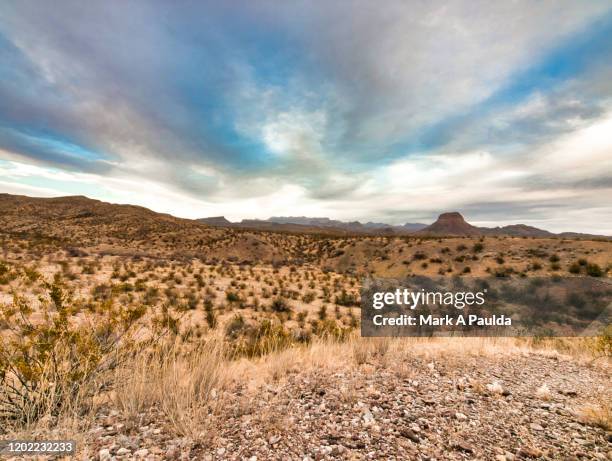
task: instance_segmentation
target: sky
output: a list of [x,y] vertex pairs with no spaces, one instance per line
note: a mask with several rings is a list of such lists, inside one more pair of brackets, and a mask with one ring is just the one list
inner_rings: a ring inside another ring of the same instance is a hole
[[414,0],[244,1],[33,1],[0,2],[0,192],[37,196],[82,195],[115,203],[130,203],[188,218],[224,215],[231,220],[280,216],[315,216],[396,224],[433,221],[440,212],[459,211],[474,225],[530,224],[550,230],[612,234],[612,1],[418,1]]

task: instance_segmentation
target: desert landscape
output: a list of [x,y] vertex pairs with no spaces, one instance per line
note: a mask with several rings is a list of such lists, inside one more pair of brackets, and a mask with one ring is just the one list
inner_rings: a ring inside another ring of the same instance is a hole
[[612,1],[356,0],[295,1],[23,0],[0,2],[0,460],[167,461],[612,461],[612,39]]
[[405,235],[343,234],[336,228],[309,227],[271,230],[212,225],[156,213],[140,207],[110,204],[82,197],[34,198],[1,194],[0,199],[2,252],[0,270],[1,387],[2,438],[77,439],[78,459],[499,459],[609,459],[611,455],[610,332],[590,338],[360,338],[360,287],[366,276],[404,277],[414,275],[525,277],[561,275],[609,279],[612,242],[606,237],[521,236],[479,233],[458,214],[443,214],[429,233],[426,227]]

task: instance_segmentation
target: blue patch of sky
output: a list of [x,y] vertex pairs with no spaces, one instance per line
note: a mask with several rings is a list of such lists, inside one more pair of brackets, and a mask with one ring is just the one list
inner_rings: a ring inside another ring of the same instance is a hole
[[57,134],[30,128],[17,129],[0,125],[0,146],[10,150],[15,149],[18,153],[29,154],[40,159],[44,159],[45,154],[60,159],[64,158],[69,163],[73,160],[79,161],[92,162],[102,160],[109,160],[111,156],[85,147],[74,141],[64,136]]
[[228,22],[217,22],[214,27],[224,24],[224,30],[195,31],[188,26],[180,32],[185,48],[173,57],[176,76],[171,83],[177,102],[185,112],[184,127],[191,141],[203,155],[212,156],[240,170],[253,171],[269,169],[278,160],[278,156],[268,150],[259,132],[246,132],[239,126],[244,120],[262,122],[265,116],[264,107],[258,104],[258,95],[266,91],[272,91],[274,110],[281,111],[297,108],[304,110],[311,109],[322,103],[322,96],[318,95],[314,98],[305,92],[299,83],[299,77],[307,75],[312,80],[313,68],[306,63],[304,50],[298,41],[286,35],[284,31],[251,23],[245,24],[248,19],[237,17]]
[[484,101],[472,107],[468,111],[456,114],[422,130],[419,134],[390,147],[386,159],[391,160],[415,153],[426,152],[441,148],[452,140],[456,131],[462,124],[477,120],[487,123],[486,119],[494,112],[504,108],[522,104],[534,94],[539,92],[545,94],[550,92],[568,80],[584,77],[591,67],[604,62],[612,63],[612,13],[589,25],[587,29],[568,37],[563,43],[532,66],[518,71],[509,79],[509,83]]

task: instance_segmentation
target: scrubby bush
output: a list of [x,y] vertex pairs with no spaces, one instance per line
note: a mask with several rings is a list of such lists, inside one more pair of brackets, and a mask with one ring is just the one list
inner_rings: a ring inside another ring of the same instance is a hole
[[335,298],[335,304],[348,307],[353,306],[358,306],[359,302],[356,296],[347,292],[345,289],[342,289],[341,294]]
[[0,415],[1,427],[31,423],[48,414],[57,415],[64,409],[78,401],[85,405],[96,395],[104,384],[105,372],[114,368],[133,345],[132,328],[135,323],[144,313],[143,308],[128,308],[124,306],[116,306],[110,301],[105,302],[102,315],[84,314],[77,322],[73,316],[75,308],[60,279],[57,275],[52,283],[45,283],[46,292],[40,299],[36,323],[32,319],[33,308],[29,300],[15,294],[11,305],[0,305],[0,323],[7,325],[9,329],[0,336]]
[[275,312],[290,312],[291,308],[284,298],[283,298],[279,296],[272,301],[271,306],[271,310]]
[[586,273],[590,276],[595,277],[599,277],[603,276],[603,272],[602,268],[598,265],[594,263],[590,263],[586,265]]

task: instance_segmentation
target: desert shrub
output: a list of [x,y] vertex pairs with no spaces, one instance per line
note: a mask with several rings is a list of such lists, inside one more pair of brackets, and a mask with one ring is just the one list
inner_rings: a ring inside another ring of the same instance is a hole
[[427,258],[427,256],[424,252],[420,251],[418,251],[414,253],[413,258],[415,260],[423,260]]
[[24,267],[23,269],[25,277],[31,282],[35,282],[41,278],[41,274],[37,271],[35,267]]
[[246,323],[243,316],[239,314],[237,314],[229,321],[225,328],[225,332],[228,337],[232,339],[236,339],[238,337],[242,330],[246,328]]
[[206,315],[206,321],[209,327],[212,329],[216,328],[217,324],[217,320],[216,316],[214,312],[214,308],[212,300],[208,297],[204,302],[204,307]]
[[579,274],[581,271],[581,267],[579,263],[575,262],[573,263],[572,263],[568,269],[569,272],[573,274]]
[[595,277],[599,277],[603,276],[603,272],[602,268],[598,265],[594,263],[590,263],[586,265],[586,273],[590,276]]
[[556,254],[554,254],[549,257],[549,261],[552,263],[555,263],[560,261],[560,257]]
[[331,319],[326,319],[314,322],[313,323],[313,334],[322,338],[329,339],[329,338],[340,341],[344,341],[348,338],[350,334],[351,328],[344,328],[339,325],[335,320]]
[[478,253],[483,251],[484,249],[484,244],[480,242],[478,242],[473,245],[472,250],[474,253]]
[[232,344],[230,348],[235,357],[245,356],[248,357],[256,357],[265,355],[291,347],[295,343],[296,339],[281,325],[273,323],[269,320],[264,320],[257,325],[244,328],[239,339]]
[[156,287],[148,287],[143,297],[143,303],[150,306],[156,303],[159,299],[159,289]]
[[26,298],[14,295],[12,305],[0,305],[0,321],[9,327],[8,333],[0,335],[0,422],[0,428],[33,423],[46,414],[56,415],[76,401],[86,406],[104,385],[105,372],[114,368],[134,343],[131,337],[134,323],[145,313],[143,309],[130,309],[123,306],[114,306],[110,301],[105,303],[103,315],[90,315],[77,321],[71,316],[73,312],[72,301],[62,285],[60,278],[56,276],[52,283],[45,283],[46,293],[40,297],[39,318],[34,324],[31,320],[32,306]]
[[302,299],[304,303],[309,304],[313,302],[316,296],[316,295],[314,292],[310,291],[304,295]]
[[232,291],[226,291],[226,298],[228,302],[232,303],[236,303],[240,302],[241,298],[240,297],[236,292]]
[[348,307],[353,306],[358,306],[359,302],[356,296],[353,294],[348,293],[347,291],[343,289],[340,295],[335,297],[335,304]]
[[275,298],[272,302],[270,307],[272,311],[277,312],[290,312],[291,308],[284,298],[283,298],[279,296]]

